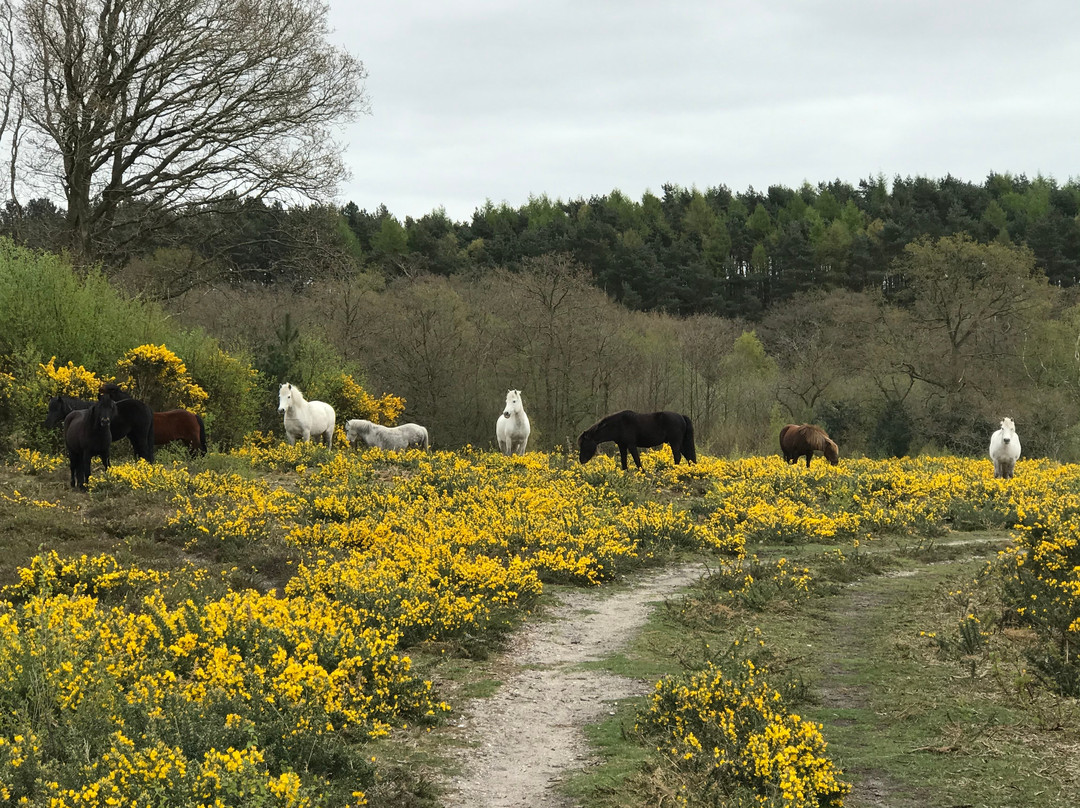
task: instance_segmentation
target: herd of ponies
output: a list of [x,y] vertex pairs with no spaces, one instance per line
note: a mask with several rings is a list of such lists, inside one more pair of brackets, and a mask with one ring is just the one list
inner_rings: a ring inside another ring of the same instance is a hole
[[[131,397],[115,384],[105,384],[95,402],[63,396],[50,398],[45,426],[51,428],[61,424],[70,467],[70,486],[85,491],[94,455],[108,469],[111,443],[127,437],[135,456],[153,463],[155,447],[178,441],[195,454],[206,454],[206,435],[202,417],[183,409],[155,412],[147,404]],[[584,464],[597,454],[600,443],[613,442],[619,451],[622,470],[628,470],[628,455],[641,470],[640,449],[669,445],[676,466],[684,457],[689,464],[697,460],[692,421],[688,416],[670,410],[647,413],[625,410],[607,415],[581,433],[578,440],[580,462]],[[330,403],[306,399],[298,386],[286,381],[279,386],[278,412],[282,414],[286,441],[292,446],[297,440],[323,442],[331,449],[337,416]],[[350,447],[364,446],[386,450],[430,449],[428,428],[411,422],[389,428],[361,418],[345,421],[345,434]],[[790,465],[805,457],[807,469],[816,454],[835,466],[839,461],[839,447],[820,426],[809,424],[787,424],[779,431],[780,452]],[[531,423],[523,407],[520,390],[509,389],[503,410],[496,421],[496,440],[502,454],[525,455]],[[1022,448],[1012,418],[1005,417],[991,438],[989,450],[996,478],[1011,479]]]

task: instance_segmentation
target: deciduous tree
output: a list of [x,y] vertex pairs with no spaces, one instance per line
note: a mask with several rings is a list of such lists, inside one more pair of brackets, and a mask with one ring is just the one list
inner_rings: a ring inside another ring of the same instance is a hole
[[196,206],[205,211],[207,203],[226,196],[318,201],[328,198],[346,173],[332,128],[365,109],[364,68],[354,56],[327,43],[326,5],[314,0],[5,0],[8,14],[0,14],[0,34],[10,44],[0,62],[0,78],[11,101],[4,138],[13,151],[11,187],[65,200],[69,244],[77,258],[87,259],[122,250],[126,241]]

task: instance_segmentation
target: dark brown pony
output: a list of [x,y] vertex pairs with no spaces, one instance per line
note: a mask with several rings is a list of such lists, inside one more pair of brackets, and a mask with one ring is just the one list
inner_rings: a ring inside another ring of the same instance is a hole
[[[153,415],[149,407],[142,402],[131,399],[117,402],[116,411],[110,422],[112,439],[114,442],[125,437],[129,439],[135,456],[152,463],[154,459]],[[90,409],[94,402],[72,397],[57,395],[49,400],[45,428],[52,428],[65,422],[65,418],[73,411]]]
[[199,415],[183,409],[175,409],[167,411],[153,413],[155,444],[159,446],[175,441],[181,442],[193,453],[199,455],[205,455],[207,450],[203,419]]
[[625,410],[605,417],[579,435],[580,461],[585,464],[597,453],[598,445],[606,441],[613,441],[619,447],[622,469],[627,470],[627,453],[632,456],[638,468],[642,468],[638,448],[652,448],[668,444],[671,448],[675,465],[685,456],[688,463],[697,462],[692,423],[689,417],[675,412],[665,411],[646,413]]
[[781,449],[785,459],[790,464],[796,464],[800,456],[805,456],[807,469],[815,452],[821,452],[831,465],[837,465],[839,454],[838,446],[827,434],[822,428],[811,424],[798,425],[794,424],[788,424],[781,429],[779,437]]
[[112,399],[102,394],[89,408],[71,410],[64,418],[64,438],[69,458],[71,487],[85,490],[91,471],[92,459],[94,455],[100,456],[104,469],[109,469],[109,453],[112,441],[111,423],[117,416],[117,405]]

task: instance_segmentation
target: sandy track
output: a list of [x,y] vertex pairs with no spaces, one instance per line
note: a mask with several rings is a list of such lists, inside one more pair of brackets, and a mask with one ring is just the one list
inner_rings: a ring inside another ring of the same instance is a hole
[[573,804],[553,788],[567,773],[586,764],[588,753],[583,727],[611,709],[611,701],[647,693],[653,684],[595,671],[579,670],[580,663],[600,659],[620,649],[643,627],[654,604],[705,574],[704,566],[693,564],[653,572],[633,580],[630,585],[613,593],[603,590],[575,591],[565,594],[550,614],[550,619],[524,628],[503,660],[511,674],[494,697],[474,700],[463,707],[462,740],[469,745],[458,755],[463,774],[446,783],[445,805],[449,808],[567,808]]

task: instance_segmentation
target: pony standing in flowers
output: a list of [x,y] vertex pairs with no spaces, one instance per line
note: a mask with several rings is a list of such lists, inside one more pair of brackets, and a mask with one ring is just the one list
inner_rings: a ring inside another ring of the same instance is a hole
[[71,487],[84,491],[90,476],[92,458],[95,454],[100,457],[105,470],[109,469],[110,449],[112,441],[111,422],[116,418],[117,406],[114,401],[105,394],[100,394],[97,402],[85,409],[74,409],[67,414],[64,420],[64,438],[69,458]]
[[627,471],[627,454],[632,457],[638,469],[642,468],[639,449],[670,445],[675,466],[685,457],[688,464],[695,463],[697,459],[692,422],[688,416],[672,411],[640,413],[629,409],[606,416],[580,434],[578,439],[580,463],[584,464],[597,454],[599,443],[610,441],[615,443],[619,450],[622,469]]
[[1021,453],[1021,444],[1012,419],[1006,416],[1001,422],[1000,428],[994,432],[991,438],[989,449],[989,454],[994,466],[994,477],[1008,479],[1013,477],[1015,464]]
[[522,406],[520,390],[508,390],[504,410],[496,423],[496,436],[501,451],[507,455],[517,454],[524,455],[526,450],[526,446],[530,433],[530,422]]
[[364,419],[347,420],[345,425],[346,437],[350,445],[355,446],[358,441],[367,446],[390,450],[402,450],[411,448],[429,449],[429,436],[427,428],[412,422],[393,427],[383,426]]
[[308,441],[321,438],[325,441],[327,448],[331,447],[336,418],[335,410],[328,403],[316,400],[307,401],[298,387],[287,382],[280,385],[278,411],[284,414],[284,427],[288,444],[293,446],[297,439]]
[[780,446],[786,462],[793,465],[798,462],[799,457],[805,456],[808,469],[815,452],[822,454],[831,465],[837,465],[839,454],[838,446],[821,427],[811,424],[798,425],[794,424],[788,424],[781,429],[779,437]]

